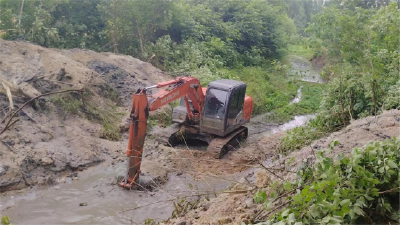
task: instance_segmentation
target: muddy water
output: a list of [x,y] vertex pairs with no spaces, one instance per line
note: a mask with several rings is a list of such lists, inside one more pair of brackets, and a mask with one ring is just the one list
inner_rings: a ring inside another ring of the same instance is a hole
[[[20,192],[11,196],[0,196],[0,215],[6,215],[11,219],[13,224],[121,224],[142,223],[147,218],[151,218],[159,221],[164,220],[170,217],[173,210],[173,206],[172,202],[159,202],[164,200],[173,199],[187,195],[193,195],[201,191],[216,191],[225,189],[229,185],[230,181],[213,178],[204,178],[200,181],[193,180],[192,176],[171,174],[167,183],[158,192],[133,191],[123,190],[114,183],[117,176],[127,168],[123,162],[118,165],[114,166],[103,164],[91,168],[79,174],[79,180],[72,180],[68,178],[66,182],[47,188],[40,188],[34,187],[28,191]],[[135,208],[141,206],[146,206],[133,210],[118,214],[117,213],[125,210]],[[242,176],[238,174],[226,179],[237,179]],[[80,206],[80,203],[86,203],[88,206]]]
[[326,81],[320,76],[319,71],[320,70],[315,69],[310,62],[306,59],[300,56],[292,55],[291,54],[288,58],[291,64],[291,68],[292,72],[299,74],[302,81],[305,81],[319,83],[325,83]]
[[288,104],[290,105],[295,103],[299,103],[301,99],[302,95],[302,86],[298,89],[297,94],[297,96]]
[[[129,224],[142,223],[145,219],[150,218],[160,221],[165,220],[170,217],[174,208],[172,201],[165,201],[179,197],[214,191],[224,190],[232,183],[228,180],[237,180],[249,173],[253,169],[224,178],[226,179],[208,177],[198,181],[188,175],[169,174],[169,181],[156,192],[128,191],[120,188],[115,184],[116,177],[126,170],[126,165],[122,162],[115,165],[106,162],[79,173],[79,180],[67,179],[59,184],[45,188],[34,187],[23,191],[17,191],[0,195],[0,215],[5,215],[9,217],[13,224]],[[296,116],[292,121],[279,125],[266,123],[264,119],[265,115],[260,115],[253,118],[249,126],[250,140],[256,140],[263,136],[273,134],[306,124],[315,115]],[[295,70],[301,70],[309,68],[303,61],[292,58],[292,65]],[[315,82],[323,82],[322,78],[317,74],[310,72],[308,77],[304,76],[303,80]],[[296,97],[291,103],[298,103],[301,99],[301,87]],[[86,206],[79,205],[86,202]]]

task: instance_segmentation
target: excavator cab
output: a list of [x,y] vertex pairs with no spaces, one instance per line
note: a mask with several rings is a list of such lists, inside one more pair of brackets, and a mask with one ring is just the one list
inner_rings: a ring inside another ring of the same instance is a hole
[[205,96],[205,101],[201,119],[200,122],[200,128],[202,132],[213,134],[223,137],[237,129],[244,124],[250,121],[252,106],[252,102],[251,98],[245,95],[246,89],[246,84],[242,82],[233,80],[224,79],[212,82],[208,86]]

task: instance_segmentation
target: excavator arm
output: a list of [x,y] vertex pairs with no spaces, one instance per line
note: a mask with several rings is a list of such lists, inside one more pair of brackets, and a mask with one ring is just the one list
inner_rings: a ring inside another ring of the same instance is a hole
[[[188,120],[198,121],[200,118],[205,98],[199,81],[197,78],[191,77],[179,77],[170,81],[159,83],[153,86],[139,89],[137,91],[133,96],[133,102],[130,117],[129,137],[128,146],[126,153],[128,157],[128,169],[124,179],[120,182],[119,186],[129,189],[135,184],[139,177],[143,150],[147,126],[149,111],[154,111],[165,105],[178,99],[184,97],[186,105]],[[167,87],[152,95],[147,96],[146,91],[153,88],[162,88]],[[191,100],[195,110],[193,113],[190,108],[189,99]]]

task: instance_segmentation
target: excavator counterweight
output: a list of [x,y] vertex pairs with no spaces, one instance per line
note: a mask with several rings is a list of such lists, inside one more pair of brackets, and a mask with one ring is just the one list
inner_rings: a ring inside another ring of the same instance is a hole
[[[250,121],[253,105],[253,101],[251,97],[245,95],[246,87],[245,83],[237,81],[224,79],[213,82],[211,82],[207,88],[202,88],[198,79],[193,77],[178,77],[178,78],[149,87],[140,89],[133,95],[133,103],[130,118],[129,137],[127,155],[129,157],[127,174],[119,186],[129,189],[135,184],[139,177],[144,143],[146,133],[149,111],[154,111],[167,104],[176,100],[180,99],[180,106],[173,109],[172,120],[180,125],[179,127],[174,126],[169,128],[157,137],[165,145],[175,146],[184,139],[189,139],[202,140],[208,144],[208,149],[216,158],[220,158],[241,140],[246,139],[248,135],[248,130],[243,125]],[[153,95],[146,95],[146,91],[153,88],[164,88]]]

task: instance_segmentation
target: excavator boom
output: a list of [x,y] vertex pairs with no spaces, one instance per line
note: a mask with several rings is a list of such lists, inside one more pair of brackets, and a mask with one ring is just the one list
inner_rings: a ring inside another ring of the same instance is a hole
[[[141,89],[138,90],[133,96],[133,102],[130,117],[129,137],[128,146],[126,153],[128,157],[128,168],[126,176],[119,185],[130,190],[139,177],[141,162],[149,112],[150,111],[154,111],[165,105],[178,99],[184,96],[189,120],[198,121],[200,118],[205,98],[199,81],[197,78],[189,77],[179,77],[174,80],[166,82],[158,83],[157,85]],[[168,87],[152,95],[148,96],[146,94],[146,90],[153,88],[162,88],[164,87]],[[193,113],[190,109],[189,101],[189,97],[197,113]]]

